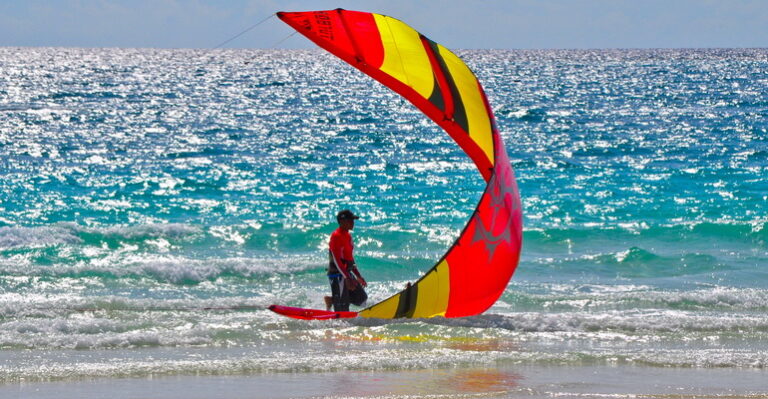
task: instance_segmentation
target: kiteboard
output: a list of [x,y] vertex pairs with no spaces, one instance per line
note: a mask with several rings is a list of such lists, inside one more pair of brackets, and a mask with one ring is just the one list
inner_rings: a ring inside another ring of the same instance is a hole
[[357,317],[358,313],[351,311],[331,311],[315,309],[310,309],[277,305],[270,305],[269,310],[281,315],[292,318],[306,320],[327,320],[332,319],[353,318]]

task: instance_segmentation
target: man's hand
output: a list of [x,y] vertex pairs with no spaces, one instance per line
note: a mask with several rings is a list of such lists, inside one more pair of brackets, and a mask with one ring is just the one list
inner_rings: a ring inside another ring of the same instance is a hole
[[361,284],[363,287],[367,287],[367,283],[360,273],[355,263],[351,263],[349,267],[350,272],[351,270],[351,275],[356,278],[357,282]]

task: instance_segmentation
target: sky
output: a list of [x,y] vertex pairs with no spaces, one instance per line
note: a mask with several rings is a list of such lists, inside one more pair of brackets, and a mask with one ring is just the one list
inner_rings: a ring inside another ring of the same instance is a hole
[[226,44],[224,48],[313,48],[301,35],[290,36],[293,31],[272,15],[277,11],[299,11],[341,8],[381,13],[403,20],[433,40],[455,49],[546,49],[643,48],[721,48],[768,47],[768,0],[445,0],[441,1],[409,0],[294,0],[0,0],[0,46],[207,48],[213,48],[266,18],[263,23]]

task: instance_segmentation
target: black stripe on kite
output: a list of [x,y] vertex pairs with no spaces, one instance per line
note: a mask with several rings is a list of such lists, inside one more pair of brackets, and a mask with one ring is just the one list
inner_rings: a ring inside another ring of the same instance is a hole
[[444,98],[443,97],[437,77],[434,77],[434,86],[433,91],[428,99],[433,105],[439,109],[444,112],[446,111],[445,107],[446,107]]
[[469,135],[469,127],[466,113],[461,96],[457,88],[453,78],[443,59],[435,42],[427,39],[438,63],[447,81],[454,104],[454,109],[453,120]]
[[400,293],[399,301],[397,310],[395,314],[395,318],[404,318],[402,317],[411,318],[415,310],[418,292],[417,284],[412,284],[408,283],[408,285],[405,290]]

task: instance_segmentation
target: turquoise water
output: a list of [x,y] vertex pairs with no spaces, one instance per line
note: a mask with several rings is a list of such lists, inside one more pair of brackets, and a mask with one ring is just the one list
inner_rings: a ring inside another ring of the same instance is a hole
[[193,50],[0,48],[0,359],[0,382],[148,375],[400,370],[442,367],[482,367],[501,364],[761,368],[768,366],[768,59],[767,50],[470,51],[460,51],[485,86],[516,171],[524,207],[524,245],[521,263],[506,294],[483,316],[454,320],[301,322],[283,319],[264,309],[273,303],[319,308],[328,289],[324,271],[326,241],[338,210],[347,207],[363,216],[354,231],[359,265],[369,281],[372,301],[385,299],[433,265],[459,234],[481,194],[482,180],[469,160],[448,137],[403,99],[321,51]]

